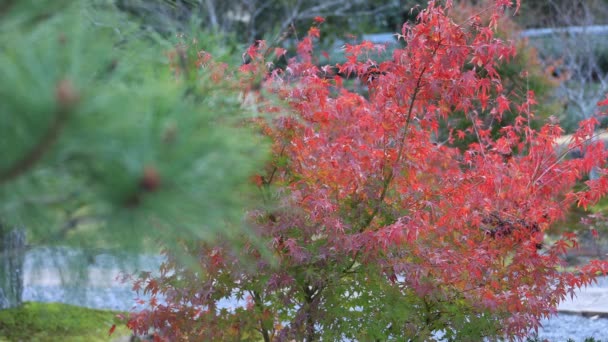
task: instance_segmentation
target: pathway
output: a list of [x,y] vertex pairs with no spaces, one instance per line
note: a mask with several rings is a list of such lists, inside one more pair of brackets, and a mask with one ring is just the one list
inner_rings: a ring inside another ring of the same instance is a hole
[[604,287],[589,287],[577,291],[576,296],[572,299],[569,298],[563,302],[558,307],[558,313],[581,315],[585,317],[604,318],[608,318],[608,288]]

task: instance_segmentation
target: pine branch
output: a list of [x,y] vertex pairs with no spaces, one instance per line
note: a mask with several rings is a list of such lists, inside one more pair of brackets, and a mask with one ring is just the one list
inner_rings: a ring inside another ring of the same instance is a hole
[[19,159],[6,169],[0,171],[0,185],[13,180],[30,170],[46,154],[58,139],[68,119],[70,111],[64,107],[57,110],[53,121],[43,136],[21,159]]
[[13,0],[7,0],[7,1],[0,4],[0,16],[3,15],[9,11],[12,6],[17,2]]

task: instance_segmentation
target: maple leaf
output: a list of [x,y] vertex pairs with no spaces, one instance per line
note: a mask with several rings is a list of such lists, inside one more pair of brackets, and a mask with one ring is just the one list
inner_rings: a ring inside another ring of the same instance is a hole
[[608,96],[606,97],[602,100],[597,103],[597,106],[608,106]]
[[466,133],[465,132],[461,130],[457,130],[457,135],[458,139],[462,139],[461,140],[465,139],[466,135]]
[[279,58],[285,55],[287,51],[286,49],[277,47],[277,48],[274,49],[275,57],[278,58]]
[[515,126],[521,126],[525,124],[528,121],[524,116],[520,115],[515,118]]
[[319,38],[320,36],[320,30],[316,27],[311,27],[308,32],[308,34],[310,37]]
[[510,103],[508,99],[503,95],[502,95],[497,98],[497,111],[501,117],[505,111],[509,110],[510,106]]

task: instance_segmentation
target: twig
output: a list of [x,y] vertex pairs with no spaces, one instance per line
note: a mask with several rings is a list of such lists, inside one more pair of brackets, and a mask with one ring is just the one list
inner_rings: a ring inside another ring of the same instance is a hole
[[33,148],[20,159],[4,170],[0,170],[0,185],[16,178],[28,171],[49,151],[52,146],[58,139],[62,130],[66,123],[69,116],[69,110],[65,108],[61,108],[57,110],[53,121],[43,136]]

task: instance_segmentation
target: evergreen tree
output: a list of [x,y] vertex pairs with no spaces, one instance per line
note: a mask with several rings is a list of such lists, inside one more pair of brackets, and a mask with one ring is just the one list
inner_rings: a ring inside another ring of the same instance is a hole
[[[265,155],[264,145],[253,131],[246,129],[241,123],[254,109],[244,105],[229,81],[209,82],[198,76],[203,66],[171,72],[169,56],[176,64],[202,55],[186,53],[180,46],[180,35],[167,39],[142,29],[109,1],[12,1],[0,4],[0,176],[0,220],[10,227],[26,226],[30,243],[70,243],[89,248],[129,248],[163,239],[165,243],[181,239],[212,239],[220,230],[224,233],[241,231],[241,206],[245,203],[248,177]],[[213,38],[198,40],[199,49],[213,50],[214,56],[223,55]]]

